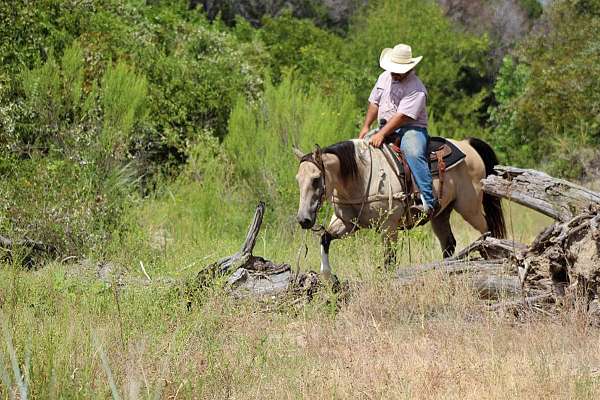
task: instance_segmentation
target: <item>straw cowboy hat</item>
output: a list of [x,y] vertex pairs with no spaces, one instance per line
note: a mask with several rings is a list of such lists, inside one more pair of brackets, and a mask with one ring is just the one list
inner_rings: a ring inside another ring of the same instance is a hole
[[412,51],[411,47],[405,44],[399,44],[392,48],[386,48],[382,50],[380,57],[380,67],[389,72],[402,74],[408,72],[413,68],[424,58],[421,56],[413,58],[412,55]]

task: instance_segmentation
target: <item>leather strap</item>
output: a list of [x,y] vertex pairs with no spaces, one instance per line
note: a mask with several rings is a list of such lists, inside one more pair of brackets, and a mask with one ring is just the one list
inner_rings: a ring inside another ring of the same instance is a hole
[[412,174],[407,162],[400,147],[400,138],[396,138],[395,142],[391,146],[393,150],[396,154],[401,162],[404,176],[404,186],[406,194],[415,193],[415,187],[414,183],[412,179]]
[[446,169],[446,165],[444,159],[444,151],[445,150],[441,149],[435,152],[437,158],[438,164],[439,178],[440,186],[438,198],[440,202],[443,196],[444,181]]

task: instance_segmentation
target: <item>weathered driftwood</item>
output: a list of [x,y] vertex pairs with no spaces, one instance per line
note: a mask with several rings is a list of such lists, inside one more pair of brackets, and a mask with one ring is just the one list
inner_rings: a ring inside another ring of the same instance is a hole
[[265,204],[261,201],[256,208],[253,220],[249,227],[245,240],[239,251],[233,255],[222,259],[206,267],[198,273],[197,280],[202,285],[218,276],[225,276],[230,274],[227,279],[227,285],[233,295],[241,297],[250,295],[257,296],[271,296],[291,292],[300,292],[310,297],[320,286],[319,276],[314,272],[302,273],[293,273],[290,265],[286,263],[278,264],[252,254],[255,243],[260,230],[265,209]]
[[595,206],[600,205],[600,194],[570,182],[552,177],[542,172],[528,169],[523,169],[507,166],[495,166],[496,175],[491,175],[483,180],[483,190],[492,195],[505,198],[540,212],[559,221],[564,222],[589,209],[590,205]]
[[483,190],[488,193],[511,200],[554,218],[557,222],[543,230],[528,248],[517,251],[510,257],[523,288],[536,289],[560,297],[566,295],[575,296],[590,303],[600,294],[600,194],[570,182],[552,177],[539,171],[521,169],[512,167],[496,166],[497,176],[491,175],[483,181]]

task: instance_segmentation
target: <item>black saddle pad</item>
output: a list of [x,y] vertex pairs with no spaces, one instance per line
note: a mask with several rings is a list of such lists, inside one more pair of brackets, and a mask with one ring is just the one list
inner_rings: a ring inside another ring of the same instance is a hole
[[[438,160],[436,152],[442,151],[445,168],[448,169],[454,166],[467,156],[456,146],[453,143],[442,137],[430,137],[428,148],[430,170],[433,176],[439,175]],[[394,157],[398,166],[401,176],[403,176],[404,172],[402,164],[398,157]],[[388,142],[393,153],[397,155],[394,149],[394,145],[390,142]]]
[[436,157],[435,151],[442,150],[444,155],[443,159],[446,165],[447,170],[465,158],[466,156],[460,149],[451,142],[442,137],[430,137],[428,148],[430,167],[432,175],[436,175],[439,173],[437,155]]

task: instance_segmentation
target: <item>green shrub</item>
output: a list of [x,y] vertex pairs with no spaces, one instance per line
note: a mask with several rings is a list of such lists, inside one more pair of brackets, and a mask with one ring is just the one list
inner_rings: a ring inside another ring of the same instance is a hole
[[114,208],[114,198],[110,198],[98,188],[97,172],[93,165],[83,165],[69,160],[35,156],[31,159],[23,160],[4,158],[2,170],[3,180],[0,186],[0,193],[4,199],[0,207],[0,228],[3,234],[15,239],[29,237],[57,247],[60,256],[82,254],[108,238],[122,205],[119,200],[118,208]]
[[543,11],[543,7],[539,0],[519,0],[519,3],[522,9],[526,12],[529,19],[534,19],[538,18],[542,15]]
[[[7,200],[0,211],[1,229],[18,238],[27,236],[56,246],[60,253],[84,252],[94,248],[120,229],[120,217],[135,191],[137,180],[135,169],[126,161],[125,152],[134,125],[145,116],[144,106],[146,81],[122,62],[108,68],[100,80],[85,91],[83,53],[79,44],[73,43],[58,61],[52,54],[44,64],[25,70],[19,75],[22,100],[3,102],[2,110],[16,110],[15,121],[2,117],[2,125],[8,129],[3,134],[2,165],[4,179],[0,185],[0,191]],[[3,91],[5,100],[11,94]]]
[[273,80],[278,83],[282,80],[285,73],[293,70],[300,79],[308,84],[317,84],[323,87],[330,87],[339,82],[345,82],[339,77],[346,67],[338,58],[343,46],[343,39],[318,27],[311,20],[297,20],[289,12],[275,18],[265,18],[263,27],[259,30],[258,34],[270,55],[270,64]]
[[541,27],[533,32],[521,45],[516,52],[515,60],[506,60],[500,72],[495,91],[499,105],[492,111],[492,120],[498,133],[493,139],[503,150],[509,161],[525,166],[533,166],[541,162],[551,172],[576,177],[582,170],[585,160],[580,149],[587,146],[595,146],[600,140],[600,41],[597,33],[600,29],[600,3],[592,1],[564,0],[555,2],[544,14]]
[[524,64],[517,64],[512,57],[505,57],[502,65],[500,69],[494,90],[495,99],[500,105],[499,107],[490,109],[490,120],[495,126],[494,132],[491,138],[496,145],[496,149],[499,153],[500,157],[505,163],[519,165],[528,165],[523,163],[525,163],[533,152],[532,146],[535,143],[529,143],[525,137],[514,134],[517,130],[517,118],[518,104],[510,104],[510,100],[522,95],[531,72],[530,68]]
[[82,49],[76,42],[67,49],[58,61],[51,52],[46,62],[31,69],[24,69],[20,75],[20,82],[22,90],[22,99],[24,108],[18,117],[19,123],[13,138],[13,148],[28,152],[27,145],[36,150],[48,151],[51,146],[66,148],[72,146],[79,138],[73,136],[73,130],[84,118],[87,111],[83,93],[83,80],[84,70]]
[[294,214],[293,207],[297,200],[297,186],[294,178],[298,163],[291,150],[294,144],[307,152],[312,150],[316,144],[324,146],[355,137],[357,133],[356,122],[357,109],[352,94],[346,91],[333,96],[325,96],[316,88],[305,90],[303,84],[287,76],[279,86],[266,85],[263,104],[257,105],[240,100],[232,113],[229,126],[229,133],[224,142],[225,149],[234,161],[236,174],[247,182],[252,201],[265,200],[270,207],[277,210],[276,215],[286,218]]
[[128,204],[142,186],[146,193],[159,178],[158,172],[178,171],[197,142],[208,132],[220,137],[225,136],[229,113],[239,95],[256,100],[262,87],[261,75],[264,50],[255,42],[242,43],[231,33],[216,25],[210,25],[201,12],[188,10],[185,1],[143,3],[126,0],[106,0],[95,2],[41,0],[33,6],[30,2],[0,3],[0,18],[7,24],[0,27],[0,158],[8,176],[0,184],[0,192],[11,200],[2,213],[2,230],[19,236],[28,235],[55,245],[65,251],[87,251],[126,227],[121,219]]
[[[235,99],[240,93],[255,98],[261,90],[264,59],[262,48],[255,43],[240,43],[235,36],[217,25],[211,25],[199,11],[187,9],[186,1],[161,2],[141,5],[137,2],[124,0],[108,0],[97,2],[42,0],[32,7],[26,2],[4,7],[2,17],[8,25],[0,27],[0,57],[4,62],[0,67],[0,73],[9,77],[10,101],[17,104],[34,90],[43,91],[41,99],[31,103],[22,124],[15,127],[18,140],[30,144],[33,139],[45,146],[49,142],[63,141],[68,136],[55,120],[65,120],[64,112],[70,104],[54,104],[50,101],[71,99],[79,93],[65,93],[61,75],[78,72],[77,81],[67,81],[70,87],[83,89],[84,98],[118,60],[125,63],[146,79],[146,104],[149,117],[133,133],[132,152],[143,158],[148,171],[156,170],[152,164],[171,160],[181,164],[187,143],[192,142],[197,131],[208,129],[220,137],[225,136],[228,116]],[[74,53],[77,46],[84,59],[83,74],[79,64],[65,64],[63,58],[82,61]],[[24,69],[33,71],[27,77],[11,78]],[[29,93],[21,93],[21,79],[26,79],[25,88]],[[83,77],[83,86],[77,85]],[[75,39],[81,45],[73,45]]]
[[101,87],[101,103],[103,114],[103,126],[100,138],[105,156],[111,154],[115,155],[117,159],[122,159],[126,152],[132,129],[135,123],[145,118],[147,113],[146,102],[147,82],[143,76],[137,76],[126,64],[119,62],[114,67],[109,66],[102,78]]

